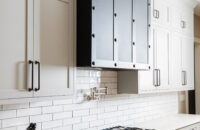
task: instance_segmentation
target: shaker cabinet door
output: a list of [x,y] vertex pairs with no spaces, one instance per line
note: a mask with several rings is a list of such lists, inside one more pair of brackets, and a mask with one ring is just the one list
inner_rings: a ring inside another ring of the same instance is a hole
[[119,68],[133,68],[133,52],[132,33],[132,21],[133,23],[132,14],[132,0],[114,0],[114,40],[116,46],[115,48],[117,53],[115,53],[115,57]]
[[169,85],[169,53],[169,32],[167,30],[160,28],[155,28],[154,31],[154,42],[155,46],[154,50],[155,68],[157,71],[157,79],[155,80],[159,80],[157,82],[158,89],[168,89]]
[[149,52],[150,38],[149,33],[150,35],[150,1],[148,0],[133,0],[133,34],[134,52],[134,63],[136,64],[136,68],[147,69],[149,68]]
[[181,61],[182,63],[181,58],[182,58],[181,55],[181,35],[180,35],[177,33],[172,33],[171,38],[171,40],[169,48],[169,73],[170,81],[169,79],[170,83],[169,81],[171,87],[174,87],[170,89],[174,89],[173,88],[181,89],[180,87],[182,86],[181,77],[181,73],[182,75],[181,70],[182,72],[181,65]]
[[34,78],[35,80],[34,85],[35,91],[34,96],[62,96],[66,95],[71,94],[71,86],[73,82],[73,75],[71,75],[73,72],[73,32],[73,0],[34,0],[34,40],[35,74]]
[[193,38],[185,37],[183,35],[182,40],[182,81],[183,87],[190,89],[194,89],[194,43]]
[[154,23],[161,25],[167,26],[170,25],[170,19],[171,21],[170,17],[171,5],[168,4],[168,2],[161,0],[154,0],[153,7],[153,19],[152,19]]
[[27,63],[28,45],[27,41],[28,41],[26,33],[27,27],[27,21],[26,17],[27,13],[27,9],[29,9],[27,6],[28,4],[26,0],[1,0],[0,3],[0,37],[0,57],[1,61],[0,66],[0,99],[17,98],[28,97],[32,97],[33,92],[28,92],[27,86],[28,82],[27,81],[32,79],[27,78]]
[[114,56],[115,50],[114,52],[113,29],[114,29],[113,24],[113,0],[92,0],[92,5],[94,8],[92,11],[92,62],[94,67],[115,67],[114,64]]

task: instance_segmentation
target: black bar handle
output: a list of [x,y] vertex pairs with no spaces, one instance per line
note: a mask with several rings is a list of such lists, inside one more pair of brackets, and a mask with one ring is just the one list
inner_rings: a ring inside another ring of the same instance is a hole
[[40,62],[39,61],[35,61],[35,64],[38,65],[38,88],[35,88],[35,91],[39,91],[40,89]]
[[31,91],[33,91],[34,81],[33,82],[34,72],[34,66],[33,61],[29,60],[28,63],[31,64],[32,67],[31,74],[32,72],[31,77],[31,88],[28,88],[29,93]]

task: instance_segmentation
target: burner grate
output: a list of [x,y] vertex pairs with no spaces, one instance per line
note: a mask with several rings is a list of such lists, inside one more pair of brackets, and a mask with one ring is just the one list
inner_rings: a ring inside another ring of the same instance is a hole
[[155,130],[153,129],[145,129],[134,127],[127,127],[119,126],[115,126],[117,127],[107,128],[102,130]]

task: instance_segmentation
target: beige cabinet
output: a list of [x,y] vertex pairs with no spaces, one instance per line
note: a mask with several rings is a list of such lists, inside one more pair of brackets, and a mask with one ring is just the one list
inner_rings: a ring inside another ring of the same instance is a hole
[[1,61],[0,68],[0,105],[1,103],[1,99],[7,99],[11,98],[14,99],[19,98],[49,96],[63,96],[72,94],[74,67],[74,34],[73,30],[74,24],[73,20],[74,20],[73,0],[9,0],[0,0],[0,7],[0,56]]
[[1,0],[0,3],[0,37],[0,57],[1,61],[0,66],[0,99],[14,98],[27,97],[32,97],[33,93],[27,91],[27,81],[29,80],[27,77],[27,61],[28,55],[29,53],[27,49],[28,45],[27,32],[27,18],[26,20],[27,12],[26,8],[27,2],[28,1],[22,0]]
[[73,65],[73,44],[74,46],[73,39],[73,0],[34,0],[34,22],[33,26],[34,34],[34,61],[38,61],[40,64],[40,74],[38,74],[38,65],[35,66],[34,80],[35,79],[34,85],[34,89],[41,89],[34,92],[34,96],[40,96],[67,95],[71,93],[70,85],[73,80]]

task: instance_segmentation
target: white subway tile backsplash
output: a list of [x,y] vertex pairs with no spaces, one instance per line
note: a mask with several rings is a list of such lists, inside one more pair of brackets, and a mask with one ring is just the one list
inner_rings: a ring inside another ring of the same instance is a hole
[[74,124],[73,127],[74,130],[80,130],[89,128],[89,122],[85,122],[87,123]]
[[17,130],[17,127],[11,127],[7,128],[4,128],[0,129],[1,130]]
[[42,108],[42,112],[43,114],[52,113],[62,112],[63,110],[63,106],[51,106],[49,107],[44,107]]
[[72,130],[72,128],[73,130],[72,125],[70,125],[68,126],[55,128],[52,129],[55,130]]
[[58,120],[56,121],[43,122],[42,125],[42,129],[48,129],[52,128],[61,127],[62,125],[62,120]]
[[18,118],[15,118],[2,120],[2,128],[15,126],[24,125],[29,123],[29,117],[22,117]]
[[72,110],[71,112],[67,112],[57,113],[53,114],[53,120],[64,119],[68,118],[72,118]]
[[64,126],[74,124],[80,123],[81,122],[81,118],[79,117],[75,117],[77,118],[71,118],[63,120],[63,122]]
[[38,102],[33,102],[22,104],[0,105],[0,130],[26,130],[30,122],[37,123],[37,130],[100,130],[110,127],[118,125],[126,125],[153,119],[170,115],[178,112],[178,98],[176,92],[168,93],[155,94],[137,95],[129,95],[123,94],[117,95],[117,71],[84,70],[77,69],[77,80],[75,85],[76,89],[88,89],[94,87],[108,87],[108,94],[99,101],[91,101],[77,104],[76,95],[75,97],[61,100],[54,100]]
[[36,123],[40,122],[43,122],[50,121],[54,118],[52,118],[52,114],[46,114],[42,115],[30,116],[30,122],[36,122],[34,123],[38,122]]
[[91,121],[90,123],[90,127],[96,127],[104,125],[104,120],[97,120],[95,121]]
[[82,117],[82,122],[88,122],[92,121],[97,120],[97,115],[89,115],[91,116],[86,116]]
[[30,107],[39,107],[48,106],[52,106],[52,101],[45,101],[41,102],[32,102],[30,103]]
[[16,116],[16,110],[9,110],[7,111],[0,111],[0,119],[2,119],[15,118]]
[[37,115],[41,114],[42,111],[41,108],[30,108],[26,109],[21,109],[17,110],[17,117],[28,116],[33,115]]
[[55,105],[61,105],[72,104],[72,99],[67,99],[63,100],[57,100],[53,101],[53,105],[57,106]]
[[26,104],[13,104],[3,105],[3,110],[13,110],[18,109],[29,108],[29,103],[24,103]]
[[85,110],[75,110],[73,113],[74,118],[75,117],[84,116],[88,116],[89,114],[89,109]]

